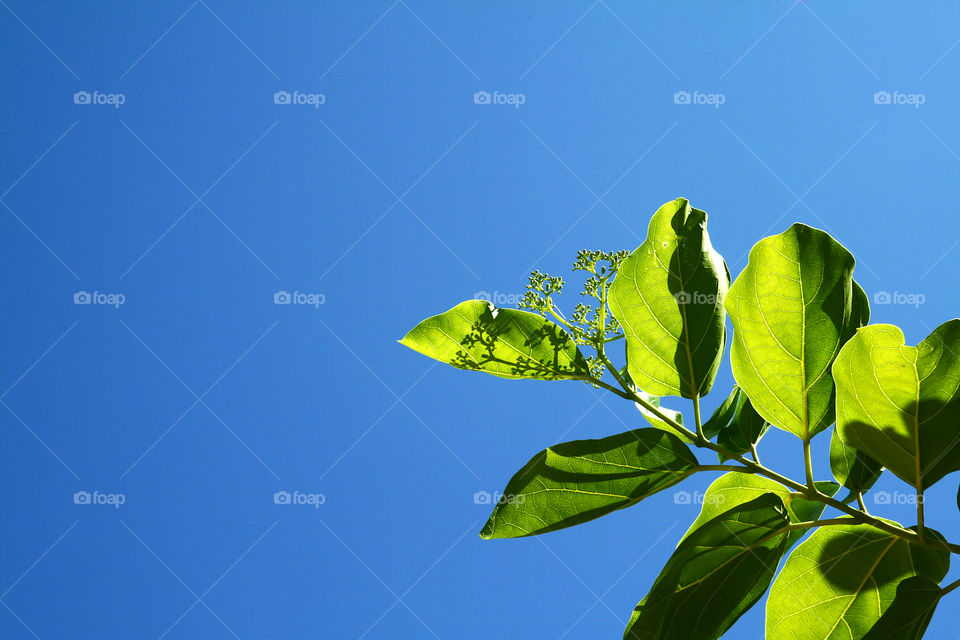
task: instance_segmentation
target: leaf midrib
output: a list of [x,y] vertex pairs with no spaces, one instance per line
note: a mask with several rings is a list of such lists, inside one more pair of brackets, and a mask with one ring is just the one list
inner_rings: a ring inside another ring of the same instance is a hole
[[[887,546],[879,555],[864,577],[857,589],[852,593],[849,601],[843,609],[837,620],[828,632],[827,639],[832,634],[841,620],[845,620],[845,616],[859,595],[867,581],[873,577],[873,574],[880,562],[897,542],[898,538],[892,537]],[[879,585],[877,588],[879,598]]]

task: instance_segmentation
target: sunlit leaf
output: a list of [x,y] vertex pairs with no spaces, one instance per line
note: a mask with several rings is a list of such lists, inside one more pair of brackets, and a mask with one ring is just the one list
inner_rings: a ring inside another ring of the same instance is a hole
[[571,337],[560,327],[536,314],[514,309],[498,309],[488,302],[480,300],[470,300],[461,303],[444,313],[425,319],[410,331],[400,342],[416,351],[457,368],[482,371],[505,378],[542,379],[550,380],[567,379],[584,379],[590,376],[586,361]]
[[625,330],[628,373],[640,389],[657,396],[673,395],[691,398],[707,395],[712,385],[724,350],[725,334],[725,318],[723,300],[729,286],[729,275],[722,257],[712,247],[707,230],[707,214],[690,206],[686,199],[680,198],[662,206],[654,215],[649,225],[647,238],[620,266],[609,292],[609,308]]
[[621,508],[628,507],[653,494],[679,482],[694,472],[697,462],[687,446],[676,437],[659,429],[646,428],[596,440],[579,440],[556,445],[537,454],[510,480],[480,535],[485,539],[519,537],[544,533],[586,522]]
[[[653,426],[659,429],[662,429],[678,437],[685,442],[692,443],[691,439],[683,434],[679,433],[668,423],[639,403],[635,403],[635,405],[645,419]],[[683,426],[683,416],[681,412],[662,406],[660,397],[654,396],[641,390],[635,390],[635,393],[653,406],[658,408],[663,414],[672,419],[679,424]]]
[[[949,553],[916,544],[868,525],[842,525],[821,527],[791,553],[772,587],[767,603],[766,634],[767,640],[847,640],[863,638],[894,601],[898,585],[906,579],[919,574],[937,584],[945,576],[949,566]],[[927,531],[932,535],[938,535],[932,530]]]
[[920,640],[929,624],[942,593],[940,587],[934,582],[924,576],[917,576],[904,580],[898,585],[894,601],[862,640]]
[[761,240],[751,250],[748,265],[733,284],[725,304],[734,326],[731,361],[737,383],[749,397],[757,412],[773,425],[806,439],[829,427],[834,421],[833,401],[835,389],[829,370],[840,348],[853,334],[869,310],[861,308],[866,299],[861,289],[853,281],[854,260],[852,255],[825,232],[795,223],[784,233]]
[[[812,521],[820,517],[825,507],[822,502],[808,500],[790,490],[777,482],[755,474],[731,472],[721,476],[711,483],[701,498],[702,504],[699,515],[684,535],[684,539],[708,521],[731,509],[735,508],[768,493],[776,495],[784,504],[791,522],[796,523]],[[831,498],[841,488],[836,483],[823,481],[814,483],[818,490]],[[807,530],[797,530],[790,533],[790,545],[807,533]]]
[[765,494],[727,511],[701,525],[681,542],[661,572],[648,594],[635,608],[624,637],[629,640],[715,640],[728,630],[739,617],[761,598],[772,579],[778,563],[790,544],[788,513],[778,496]]
[[833,368],[837,386],[837,419],[840,436],[845,443],[867,454],[899,477],[918,489],[929,487],[948,473],[960,469],[960,359],[960,320],[951,320],[939,327],[916,347],[906,346],[903,332],[894,325],[872,325],[859,330],[841,351]]
[[864,453],[844,443],[836,429],[832,432],[830,451],[830,464],[833,475],[842,485],[855,493],[863,493],[870,489],[882,473],[883,469],[882,465]]

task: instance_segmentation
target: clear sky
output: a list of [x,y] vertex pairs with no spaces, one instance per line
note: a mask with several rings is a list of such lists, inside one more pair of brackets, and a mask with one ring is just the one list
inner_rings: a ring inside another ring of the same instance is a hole
[[[532,454],[558,441],[605,436],[642,425],[634,407],[579,383],[513,382],[438,365],[395,343],[417,321],[486,291],[511,304],[532,268],[565,275],[577,249],[634,249],[658,205],[681,195],[709,213],[713,241],[736,276],[752,243],[799,221],[828,230],[858,256],[857,278],[875,300],[872,319],[901,325],[911,345],[958,312],[960,149],[960,5],[954,2],[429,2],[36,2],[1,0],[0,133],[3,357],[0,361],[0,638],[616,638],[697,510],[670,491],[589,524],[535,538],[483,542],[477,535],[490,510],[474,494],[497,491]],[[957,537],[956,474],[928,492],[927,524]],[[765,462],[799,476],[799,440],[771,432],[760,446]],[[944,605],[934,618],[930,638],[956,633],[960,612]],[[727,636],[755,640],[763,635],[759,604]],[[913,525],[913,507],[870,503],[872,511]],[[719,405],[733,381],[726,363],[705,408]],[[828,480],[827,435],[815,441],[817,476]],[[888,476],[876,487],[897,499],[908,487]],[[285,491],[304,504],[275,504],[274,494]],[[676,487],[690,493],[707,485],[704,477]]]

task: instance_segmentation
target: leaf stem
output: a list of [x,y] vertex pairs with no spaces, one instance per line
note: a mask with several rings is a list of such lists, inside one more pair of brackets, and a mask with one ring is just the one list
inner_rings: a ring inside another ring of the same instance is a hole
[[692,399],[693,405],[696,429],[698,440],[698,445],[701,446],[708,441],[704,434],[701,416],[700,405],[700,399],[699,395],[695,395]]
[[571,324],[556,311],[556,308],[548,296],[546,308],[549,313],[559,322],[570,331],[576,333],[580,333],[579,329]]
[[940,596],[941,598],[953,590],[960,586],[960,578],[942,589]]
[[859,507],[864,513],[868,513],[863,498],[862,493],[858,491],[856,494],[856,499]]
[[760,464],[760,460],[755,442],[750,445],[750,451],[753,458],[756,463]]
[[917,512],[918,524],[917,529],[918,535],[921,540],[925,539],[924,506],[924,492],[922,488],[917,490],[916,494],[917,502]]
[[719,464],[717,465],[699,465],[694,469],[697,471],[716,471],[739,472],[750,472],[744,467],[732,465],[725,465]]
[[841,517],[835,518],[796,523],[793,523],[783,528],[789,530],[807,529],[824,526],[847,525],[851,524],[855,518],[847,517]]
[[810,489],[815,490],[814,478],[813,474],[812,463],[811,447],[809,438],[803,438],[803,450],[807,484]]

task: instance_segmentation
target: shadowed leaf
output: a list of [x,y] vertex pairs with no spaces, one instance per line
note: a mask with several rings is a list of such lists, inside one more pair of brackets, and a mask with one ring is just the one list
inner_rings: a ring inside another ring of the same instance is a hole
[[[740,388],[735,385],[730,395],[703,426],[704,435],[709,439],[716,435],[718,444],[733,453],[739,455],[749,452],[770,426],[755,410],[746,395]],[[724,461],[728,458],[722,454],[718,454],[720,461]]]
[[[684,539],[705,523],[727,511],[740,506],[765,494],[774,494],[783,502],[791,522],[796,523],[812,521],[820,517],[825,507],[822,502],[808,500],[792,493],[789,489],[774,481],[754,474],[731,472],[718,478],[708,487],[703,496],[701,510],[697,518],[684,535]],[[834,482],[818,482],[814,484],[820,492],[831,497],[841,488]],[[807,533],[807,530],[797,530],[790,533],[789,547]]]
[[772,494],[765,494],[725,512],[701,525],[681,542],[656,580],[649,593],[636,607],[624,635],[625,640],[715,640],[728,630],[740,616],[761,598],[772,578],[779,562],[789,545],[789,516],[780,498]]
[[401,344],[430,357],[458,368],[486,372],[501,377],[515,379],[587,379],[589,375],[586,361],[573,340],[561,327],[536,314],[514,309],[498,309],[488,302],[479,300],[470,300],[461,303],[446,312],[423,320],[401,340]]
[[707,214],[690,206],[686,199],[680,198],[662,206],[651,219],[646,240],[622,262],[609,292],[609,307],[625,332],[628,370],[633,381],[640,389],[657,396],[673,395],[691,398],[707,395],[712,385],[725,346],[725,316],[723,300],[729,286],[729,274],[722,257],[712,247],[707,230]]
[[894,601],[866,635],[863,640],[920,640],[929,624],[942,593],[940,587],[934,582],[924,576],[916,576],[905,580],[898,585]]
[[882,473],[883,469],[882,465],[864,453],[844,443],[838,434],[838,430],[834,429],[831,439],[830,454],[830,464],[833,475],[842,485],[855,493],[863,493],[870,489]]
[[841,351],[834,366],[834,376],[837,382],[837,421],[839,434],[844,443],[865,453],[899,477],[918,489],[929,487],[947,474],[960,468],[960,356],[960,320],[950,320],[936,329],[916,347],[906,346],[903,332],[894,325],[873,325],[860,329]]
[[[949,566],[949,553],[918,545],[870,526],[852,524],[823,527],[817,530],[790,555],[771,589],[767,604],[766,637],[770,640],[846,640],[862,638],[892,604],[899,583],[912,576],[921,575],[936,583],[945,576]],[[938,535],[935,531],[928,529],[930,535]]]
[[656,428],[646,428],[596,440],[579,440],[553,446],[537,454],[509,481],[501,499],[480,534],[483,539],[519,537],[544,533],[586,522],[616,510],[635,504],[646,497],[680,482],[694,471],[697,463],[692,453],[677,437]]

